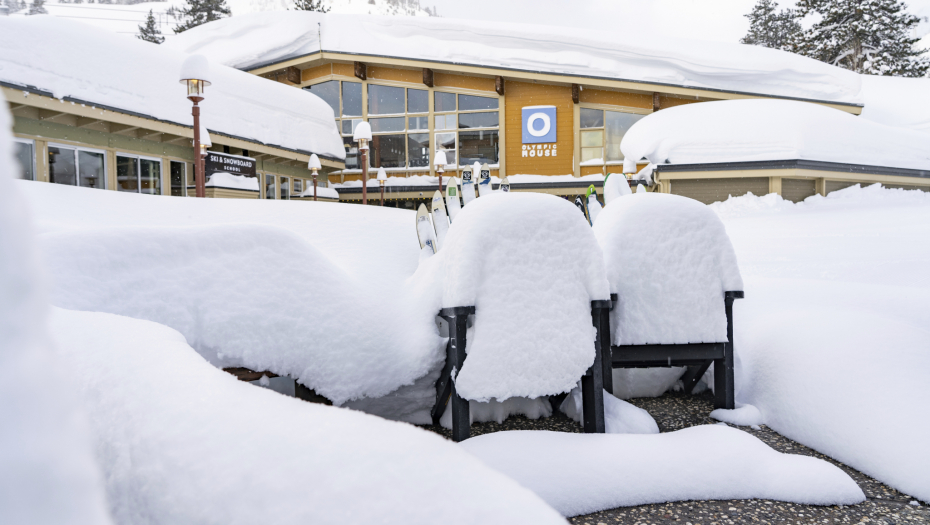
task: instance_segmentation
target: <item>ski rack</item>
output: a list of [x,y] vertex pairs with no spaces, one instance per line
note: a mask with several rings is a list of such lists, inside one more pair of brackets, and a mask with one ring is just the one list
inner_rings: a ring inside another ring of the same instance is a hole
[[[460,397],[455,390],[453,372],[462,369],[466,356],[466,334],[468,317],[475,314],[476,310],[474,306],[442,308],[437,316],[448,322],[449,338],[446,349],[446,360],[440,376],[436,383],[436,399],[431,414],[433,424],[438,425],[447,405],[451,403],[452,419],[452,437],[454,442],[461,442],[470,437],[470,412],[469,401]],[[605,433],[604,404],[604,371],[609,370],[612,362],[603,360],[604,355],[611,356],[611,350],[609,342],[609,312],[615,299],[615,293],[610,300],[599,300],[591,301],[592,322],[597,331],[595,342],[595,361],[581,378],[583,405],[583,427],[585,433]]]
[[[686,366],[687,370],[682,377],[685,392],[690,393],[709,367],[711,363],[715,363],[714,384],[715,399],[714,408],[735,409],[734,390],[734,357],[732,308],[734,300],[744,298],[744,291],[728,291],[724,293],[727,326],[727,342],[673,344],[601,345],[604,354],[600,358],[605,364],[603,378],[604,388],[613,392],[612,368],[640,368]],[[609,313],[602,311],[601,323],[606,329],[597,332],[609,333]],[[611,299],[614,304],[617,299],[617,294],[611,294]]]

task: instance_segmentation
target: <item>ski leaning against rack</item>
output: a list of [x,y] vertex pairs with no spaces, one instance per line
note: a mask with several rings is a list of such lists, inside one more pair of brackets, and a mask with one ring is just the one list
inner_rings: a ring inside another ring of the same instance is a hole
[[428,246],[434,255],[437,251],[437,245],[435,239],[435,233],[432,225],[430,221],[430,214],[427,208],[424,204],[420,204],[416,216],[416,228],[421,250]]
[[590,185],[586,194],[586,202],[589,221],[592,226],[596,219],[602,208],[601,204],[597,199],[596,189],[594,185]]
[[581,196],[577,196],[574,201],[575,206],[579,209],[584,216],[587,221],[588,219],[588,215],[586,207],[584,201]]
[[480,168],[480,175],[478,176],[477,185],[479,196],[488,195],[493,191],[492,189],[489,164],[485,163]]
[[465,167],[462,172],[462,193],[463,207],[476,198],[474,185],[473,172],[471,167]]
[[448,181],[446,184],[446,205],[448,212],[450,222],[454,221],[456,215],[461,208],[461,204],[459,198],[458,181],[456,177],[449,177]]
[[431,216],[436,235],[437,242],[436,245],[437,250],[441,249],[444,243],[449,227],[449,221],[444,202],[442,191],[436,190],[433,195],[431,209]]

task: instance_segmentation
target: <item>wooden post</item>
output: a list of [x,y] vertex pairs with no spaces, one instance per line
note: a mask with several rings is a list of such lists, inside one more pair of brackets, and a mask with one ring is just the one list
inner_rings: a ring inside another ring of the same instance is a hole
[[660,104],[660,96],[658,92],[654,92],[653,95],[653,112],[657,112],[661,109]]
[[574,104],[578,104],[580,101],[580,95],[581,89],[580,85],[576,84],[572,84],[571,89],[571,94],[572,100]]
[[495,89],[499,96],[505,96],[504,78],[501,76],[497,76],[495,80]]
[[367,67],[365,63],[359,62],[354,62],[354,75],[358,78],[363,81],[367,80]]
[[423,84],[430,88],[434,87],[434,75],[433,70],[428,68],[423,68],[422,73],[423,71]]

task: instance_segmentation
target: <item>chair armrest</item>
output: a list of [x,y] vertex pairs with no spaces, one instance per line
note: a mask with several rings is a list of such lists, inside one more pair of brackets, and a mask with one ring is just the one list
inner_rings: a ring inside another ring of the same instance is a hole
[[727,298],[740,299],[744,298],[744,291],[726,291],[725,293],[725,297]]

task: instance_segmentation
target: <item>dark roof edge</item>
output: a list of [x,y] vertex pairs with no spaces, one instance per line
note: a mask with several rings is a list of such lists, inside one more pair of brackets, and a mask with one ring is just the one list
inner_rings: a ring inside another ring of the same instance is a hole
[[664,173],[714,171],[759,170],[784,169],[802,169],[838,172],[912,177],[923,178],[930,178],[930,170],[924,170],[840,163],[799,159],[786,160],[756,161],[694,164],[662,164],[656,165],[656,172]]
[[[603,187],[603,181],[578,181],[580,182],[530,183],[510,183],[511,189],[555,189],[586,188],[592,185],[596,187]],[[431,194],[439,189],[438,185],[423,185],[421,186],[385,186],[385,194],[394,193],[416,192],[429,193]],[[361,194],[361,186],[356,187],[340,187],[332,188],[341,194]],[[378,192],[381,190],[376,186],[369,186],[370,191]],[[500,184],[493,184],[493,189],[498,189]]]

